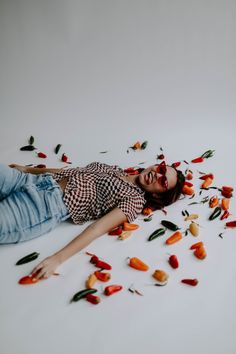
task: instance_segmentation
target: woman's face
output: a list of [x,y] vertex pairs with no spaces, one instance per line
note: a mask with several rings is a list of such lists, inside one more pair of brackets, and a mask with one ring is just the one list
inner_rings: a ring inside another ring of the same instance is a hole
[[157,165],[153,165],[149,167],[142,171],[138,177],[138,182],[142,189],[146,191],[146,192],[155,193],[162,193],[166,191],[167,190],[171,189],[176,186],[177,180],[177,173],[175,169],[169,166],[166,166],[166,171],[165,175],[167,180],[167,183],[168,187],[163,186],[161,182],[161,174],[157,172]]

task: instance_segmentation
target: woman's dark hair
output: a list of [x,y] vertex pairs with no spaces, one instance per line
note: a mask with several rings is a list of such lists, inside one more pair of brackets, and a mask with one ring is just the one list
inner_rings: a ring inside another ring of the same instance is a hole
[[185,178],[183,174],[180,170],[175,169],[177,173],[177,182],[175,186],[171,189],[157,195],[157,196],[152,194],[154,193],[147,192],[146,191],[144,196],[146,200],[146,205],[145,203],[144,208],[149,207],[153,209],[153,211],[159,209],[161,209],[173,203],[178,200],[182,192],[182,190],[185,180]]

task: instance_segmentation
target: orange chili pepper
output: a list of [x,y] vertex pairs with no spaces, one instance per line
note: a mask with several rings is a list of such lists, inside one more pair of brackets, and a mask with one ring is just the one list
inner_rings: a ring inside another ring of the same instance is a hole
[[188,195],[193,195],[194,194],[194,190],[190,187],[189,187],[186,185],[184,185],[182,189],[182,193]]
[[185,185],[189,187],[193,187],[193,184],[187,181],[185,181],[184,184]]
[[147,207],[143,209],[142,214],[145,215],[150,215],[153,211],[153,209],[149,207]]
[[131,231],[135,230],[139,228],[139,225],[135,224],[127,223],[129,222],[124,222],[123,225],[123,230],[126,231]]
[[204,246],[199,246],[201,247],[197,247],[194,252],[195,257],[197,257],[197,258],[202,260],[203,259],[207,256],[206,250],[205,250]]
[[141,149],[141,144],[138,140],[132,147],[134,150]]
[[213,181],[214,177],[214,176],[211,172],[210,174],[206,174],[200,177],[199,178],[199,179],[206,180],[207,178],[211,178]]
[[192,180],[193,179],[193,175],[191,171],[189,171],[186,176],[185,178],[188,180]]
[[143,271],[147,271],[149,268],[149,266],[143,262],[138,258],[136,257],[132,257],[129,262],[129,266],[136,269],[137,270]]
[[214,196],[210,198],[209,203],[210,208],[214,208],[219,204],[219,200],[217,196]]
[[166,241],[166,244],[169,245],[170,245],[177,242],[182,239],[182,233],[179,231],[177,231],[169,237]]
[[199,241],[201,242],[194,243],[190,248],[190,250],[196,249],[200,247],[204,246],[203,242]]
[[208,177],[204,180],[204,181],[201,186],[201,188],[207,188],[212,184],[213,180],[212,178]]
[[229,205],[230,201],[228,198],[223,198],[221,202],[221,208],[226,211],[227,210],[229,209]]

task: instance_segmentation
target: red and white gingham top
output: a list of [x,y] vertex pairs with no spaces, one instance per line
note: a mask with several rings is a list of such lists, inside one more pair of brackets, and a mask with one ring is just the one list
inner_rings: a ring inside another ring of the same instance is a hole
[[96,219],[106,214],[116,207],[120,208],[126,216],[128,221],[132,222],[142,210],[145,203],[144,191],[136,185],[131,182],[125,181],[118,177],[127,176],[127,175],[118,165],[111,166],[103,163],[93,162],[85,167],[69,168],[57,173],[52,174],[52,177],[58,182],[63,178],[67,177],[68,181],[65,189],[63,198],[71,217],[72,221],[76,224],[82,224],[87,221]]

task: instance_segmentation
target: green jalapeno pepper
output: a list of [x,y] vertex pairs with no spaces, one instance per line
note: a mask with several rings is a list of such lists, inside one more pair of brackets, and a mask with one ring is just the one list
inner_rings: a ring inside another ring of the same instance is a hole
[[97,293],[97,289],[86,289],[82,290],[76,293],[73,297],[70,302],[74,302],[86,297],[86,295],[95,293],[96,291]]
[[221,207],[216,207],[213,212],[209,217],[209,220],[213,220],[218,217],[221,213]]
[[162,228],[160,228],[156,230],[149,236],[148,241],[151,241],[158,237],[163,235],[165,233],[166,229]]
[[36,259],[37,257],[38,259],[39,253],[35,252],[34,252],[30,254],[29,254],[17,261],[16,265],[21,265],[32,261]]
[[161,223],[163,226],[173,231],[176,231],[180,229],[177,225],[171,222],[166,220],[162,220]]

